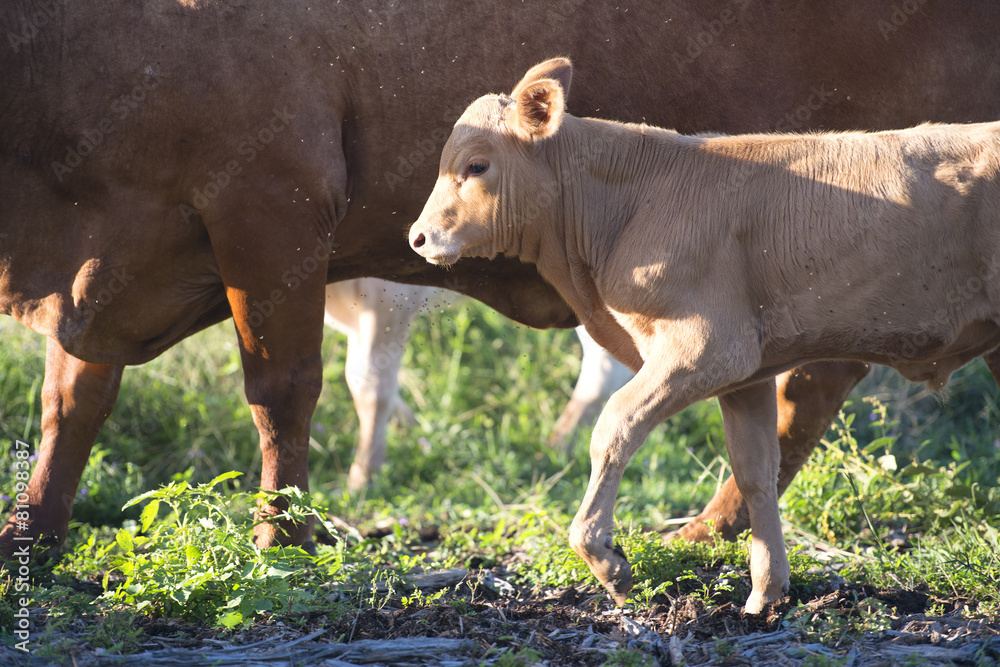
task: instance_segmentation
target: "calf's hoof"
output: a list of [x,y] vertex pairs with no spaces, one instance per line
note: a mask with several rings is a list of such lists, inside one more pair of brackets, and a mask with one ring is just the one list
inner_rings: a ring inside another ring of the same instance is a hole
[[685,540],[691,542],[712,542],[719,536],[710,525],[697,520],[694,520],[682,526],[680,529],[663,534],[662,538],[664,542],[673,541],[679,539]]
[[628,594],[632,588],[633,582],[629,564],[623,557],[622,562],[615,575],[608,580],[604,580],[598,577],[605,588],[619,607],[624,606],[628,598]]
[[788,584],[786,581],[783,585],[773,587],[775,590],[769,592],[762,590],[754,589],[748,598],[743,611],[748,615],[758,615],[764,612],[773,605],[786,599],[788,590]]
[[577,541],[570,542],[574,549],[584,560],[591,571],[612,597],[618,606],[623,606],[627,600],[628,594],[633,584],[630,566],[621,548],[613,543],[613,538],[610,534],[593,544],[588,544]]

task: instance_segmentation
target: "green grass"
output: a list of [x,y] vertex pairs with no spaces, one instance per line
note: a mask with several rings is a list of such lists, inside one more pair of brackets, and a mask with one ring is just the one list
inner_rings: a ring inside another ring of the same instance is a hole
[[[569,396],[579,368],[579,347],[572,331],[536,331],[515,325],[487,308],[469,301],[417,320],[405,361],[402,390],[418,416],[419,426],[390,433],[387,467],[360,498],[343,491],[356,439],[356,420],[343,374],[344,338],[329,331],[324,338],[324,389],[311,426],[310,503],[362,530],[389,523],[395,527],[381,540],[333,531],[314,565],[299,574],[314,590],[336,585],[374,606],[386,603],[385,583],[394,588],[416,567],[489,567],[518,552],[510,567],[519,584],[540,589],[596,585],[583,563],[566,545],[566,530],[587,485],[589,432],[580,432],[568,458],[544,445],[551,427]],[[189,339],[148,365],[127,369],[117,406],[101,433],[76,500],[70,552],[56,569],[45,569],[32,597],[45,610],[53,633],[67,617],[89,617],[95,642],[125,650],[137,642],[129,614],[194,614],[186,599],[209,600],[203,621],[224,625],[245,624],[321,601],[337,609],[329,596],[290,599],[287,578],[267,575],[279,554],[255,553],[250,545],[248,516],[261,465],[256,436],[243,393],[243,378],[231,323],[223,323]],[[789,543],[806,547],[793,555],[793,595],[805,598],[824,572],[811,546],[824,543],[848,579],[880,586],[919,588],[941,600],[960,600],[982,613],[996,613],[1000,592],[997,527],[1000,513],[1000,394],[981,361],[957,373],[945,402],[881,369],[869,376],[781,503]],[[714,401],[692,406],[655,430],[626,471],[616,507],[623,543],[635,569],[634,603],[653,604],[660,596],[697,595],[708,605],[744,599],[749,589],[744,543],[708,545],[663,544],[653,530],[701,508],[728,473],[720,415]],[[0,435],[6,443],[24,439],[34,450],[40,438],[40,394],[45,349],[39,337],[6,318],[0,321]],[[122,509],[134,496],[171,484],[143,500],[164,502],[169,493],[188,493],[229,470],[243,475],[225,481],[226,493],[210,492],[212,508],[143,512],[144,502]],[[185,595],[170,597],[180,565],[205,564],[187,575],[207,584],[222,570],[210,570],[204,554],[214,553],[213,567],[228,568],[230,587],[198,589],[192,579]],[[74,579],[101,581],[109,571],[108,594],[95,604],[93,595],[64,595]],[[0,493],[13,494],[13,447],[0,451]],[[13,593],[0,575],[0,621],[13,611]],[[440,526],[441,538],[431,546],[420,543],[418,529]],[[177,546],[190,537],[201,556]],[[906,537],[903,547],[892,546],[893,535]],[[428,603],[410,595],[407,604]]]

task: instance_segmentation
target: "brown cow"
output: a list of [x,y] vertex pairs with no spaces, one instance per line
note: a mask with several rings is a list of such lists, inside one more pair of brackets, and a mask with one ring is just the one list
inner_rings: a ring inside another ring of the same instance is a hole
[[[1000,345],[1000,122],[969,125],[922,125],[912,130],[799,135],[686,136],[653,127],[573,117],[563,110],[573,67],[562,57],[531,68],[510,96],[487,95],[474,102],[460,118],[442,153],[437,184],[409,235],[412,247],[431,263],[449,267],[462,257],[516,257],[534,264],[567,301],[596,340],[639,373],[610,399],[592,434],[590,484],[570,530],[570,544],[621,605],[632,585],[629,564],[612,540],[614,502],[625,466],[655,426],[696,400],[719,396],[734,479],[748,503],[752,535],[750,566],[753,585],[745,610],[757,614],[787,593],[789,568],[782,537],[776,489],[780,463],[774,375],[805,362],[838,358],[891,365],[908,378],[940,390],[954,370]],[[1000,356],[987,359],[992,373],[1000,381]]]
[[[531,267],[514,261],[464,262],[451,274],[425,264],[405,244],[405,226],[415,218],[435,179],[430,165],[458,114],[485,87],[503,85],[552,52],[569,54],[592,75],[574,90],[574,112],[672,126],[684,131],[746,131],[776,128],[887,128],[928,120],[961,121],[1000,118],[1000,70],[996,65],[1000,6],[991,0],[921,5],[908,13],[895,0],[784,3],[780,10],[741,0],[715,5],[647,1],[583,7],[581,0],[528,0],[522,4],[441,2],[410,11],[399,1],[306,2],[149,0],[143,3],[81,0],[64,3],[6,2],[0,10],[0,310],[49,336],[39,459],[27,490],[27,529],[19,531],[14,516],[0,534],[0,550],[9,553],[20,546],[14,536],[64,538],[76,488],[94,438],[114,405],[124,364],[142,363],[207,325],[233,316],[243,358],[248,398],[261,436],[264,487],[305,486],[308,424],[319,387],[324,283],[367,275],[455,288],[533,326],[573,325],[572,312]],[[817,365],[788,383],[805,402],[785,403],[790,430],[782,434],[784,481],[794,475],[865,366]],[[704,513],[726,535],[746,527],[745,502],[729,482]],[[307,540],[308,527],[294,530],[290,540]],[[257,537],[270,544],[276,536],[263,527]],[[684,534],[705,535],[700,522]]]

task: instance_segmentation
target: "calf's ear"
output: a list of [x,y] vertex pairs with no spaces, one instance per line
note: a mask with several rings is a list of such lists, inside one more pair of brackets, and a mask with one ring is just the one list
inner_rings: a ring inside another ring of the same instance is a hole
[[541,139],[553,135],[560,126],[565,107],[565,100],[562,87],[557,81],[550,79],[541,79],[519,89],[514,96],[516,104],[516,123],[518,132],[527,139]]
[[533,139],[549,137],[557,131],[561,122],[572,77],[572,65],[569,59],[560,57],[548,60],[533,67],[529,70],[515,88],[511,96],[516,101],[516,130],[527,138]]
[[516,100],[522,88],[542,79],[551,79],[557,81],[562,86],[564,99],[569,94],[572,77],[572,62],[566,57],[557,57],[538,64],[529,69],[520,82],[515,87],[511,96]]

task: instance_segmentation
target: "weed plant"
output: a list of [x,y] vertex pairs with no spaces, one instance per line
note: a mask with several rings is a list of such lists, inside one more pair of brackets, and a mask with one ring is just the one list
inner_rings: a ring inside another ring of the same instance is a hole
[[[259,549],[249,537],[254,524],[253,509],[265,494],[227,494],[215,487],[239,474],[230,471],[202,485],[192,486],[182,480],[132,498],[127,507],[145,502],[137,531],[122,527],[115,537],[120,553],[104,576],[103,583],[113,601],[141,611],[161,616],[178,616],[229,628],[246,623],[263,613],[303,610],[313,596],[304,584],[304,568],[313,561],[301,547]],[[313,512],[311,508],[298,506],[293,498],[287,516],[301,518]],[[116,571],[126,578],[119,585],[109,588],[109,578]],[[167,517],[159,519],[160,507],[168,508]]]

